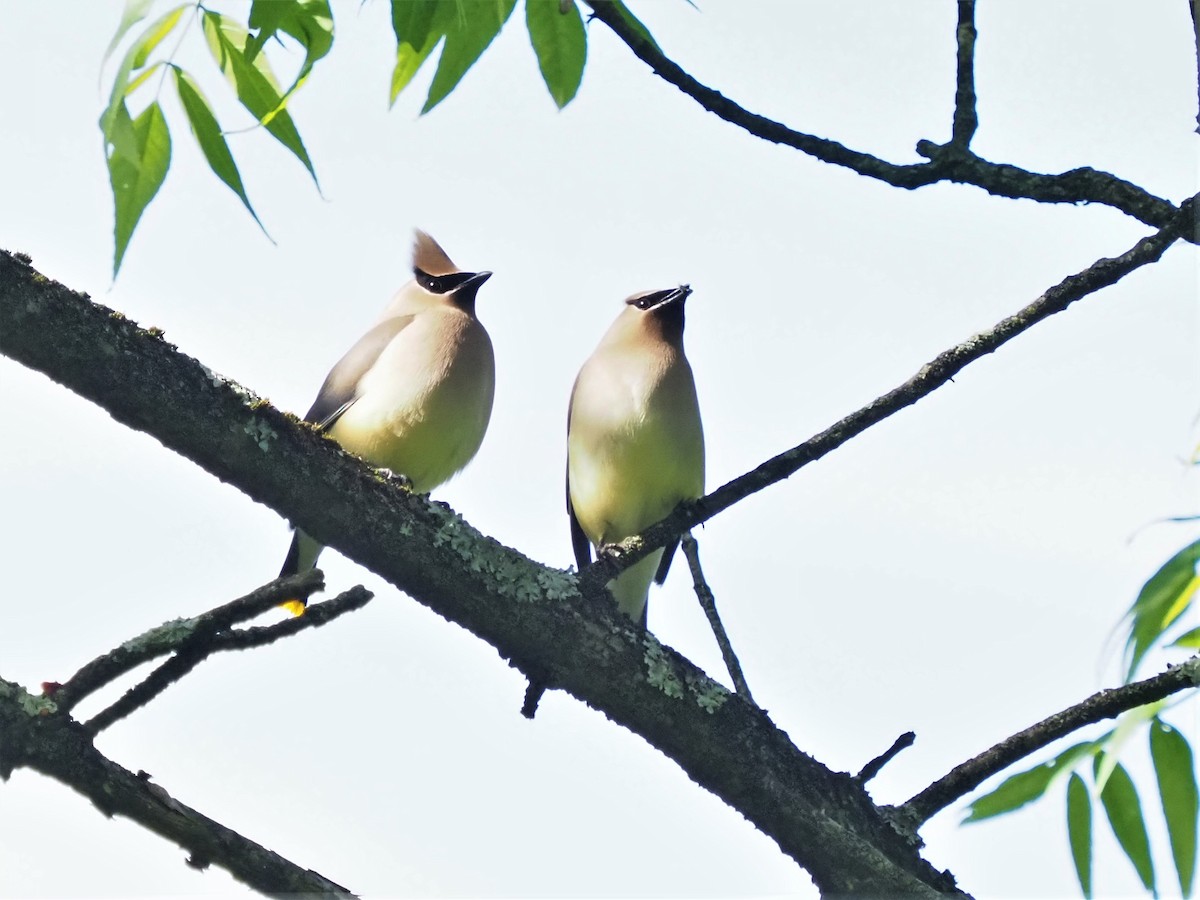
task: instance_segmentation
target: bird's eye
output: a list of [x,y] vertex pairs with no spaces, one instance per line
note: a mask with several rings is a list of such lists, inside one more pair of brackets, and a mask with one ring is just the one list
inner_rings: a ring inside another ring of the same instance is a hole
[[447,289],[441,278],[430,275],[418,269],[413,272],[419,285],[426,290],[432,293],[439,294],[445,293]]
[[636,304],[639,309],[644,311],[650,308],[654,303],[654,298],[652,297],[645,297],[638,300]]

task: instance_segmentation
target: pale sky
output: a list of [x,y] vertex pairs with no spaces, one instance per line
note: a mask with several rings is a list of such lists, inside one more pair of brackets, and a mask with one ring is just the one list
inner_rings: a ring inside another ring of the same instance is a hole
[[[566,399],[574,375],[630,292],[690,282],[687,343],[705,419],[710,490],[817,432],[905,379],[937,353],[1022,307],[1065,276],[1127,249],[1150,229],[1106,207],[1043,206],[949,184],[907,193],[753,138],[717,119],[657,78],[598,22],[590,30],[588,69],[576,101],[559,114],[540,81],[520,10],[443,106],[418,118],[433,66],[387,111],[392,42],[387,4],[336,2],[337,44],[290,107],[321,177],[323,199],[298,163],[260,132],[230,139],[248,189],[274,246],[202,163],[169,87],[165,91],[174,165],[111,284],[112,206],[97,123],[112,72],[99,69],[121,5],[9,3],[1,36],[0,247],[30,253],[38,270],[151,327],[203,363],[295,412],[304,412],[326,372],[407,278],[412,228],[427,228],[463,268],[495,270],[478,303],[497,350],[498,386],[491,428],[474,464],[435,494],[495,538],[553,566],[572,562],[562,491]],[[919,738],[871,784],[878,802],[899,803],[990,744],[1120,678],[1111,632],[1147,577],[1196,530],[1146,522],[1197,511],[1195,478],[1183,462],[1197,442],[1195,250],[1176,245],[1163,258],[970,366],[955,382],[799,474],[719,515],[698,534],[707,573],[756,699],[803,750],[837,770],[856,771],[907,729]],[[213,660],[97,742],[102,751],[211,817],[366,896],[816,896],[809,878],[769,840],[642,741],[563,693],[549,694],[533,724],[519,716],[525,681],[488,646],[331,551],[322,559],[330,594],[362,582],[378,594],[366,610],[269,648]],[[40,375],[0,358],[0,397],[6,410],[0,474],[6,590],[0,674],[34,688],[164,620],[218,606],[275,576],[289,537],[280,517]],[[1176,202],[1196,192],[1194,51],[1184,2],[1003,2],[978,7],[979,154],[1039,171],[1101,167]],[[915,142],[948,138],[954,90],[953,1],[829,3],[645,0],[630,5],[685,70],[753,110],[897,162],[916,162]],[[226,894],[245,891],[221,872],[189,870],[179,849],[123,820],[108,820],[67,789],[20,770],[0,790],[0,894],[11,896]],[[978,897],[1075,896],[1060,788],[1047,802],[993,822],[960,829],[961,802],[925,826],[926,856]],[[650,629],[716,677],[726,677],[682,564],[650,599]],[[1098,819],[1096,895],[1136,895],[1138,880]],[[1163,895],[1175,888],[1141,736],[1128,752],[1154,834]],[[231,128],[243,127],[194,30],[179,52]],[[1195,703],[1170,718],[1197,742]]]

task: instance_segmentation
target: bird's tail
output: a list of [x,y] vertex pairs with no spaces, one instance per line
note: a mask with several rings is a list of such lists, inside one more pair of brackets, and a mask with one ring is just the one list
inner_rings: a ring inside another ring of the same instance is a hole
[[[298,528],[294,532],[288,553],[280,572],[280,577],[301,573],[314,568],[323,546]],[[280,607],[297,616],[302,615],[306,608],[306,599],[291,598],[281,602]]]

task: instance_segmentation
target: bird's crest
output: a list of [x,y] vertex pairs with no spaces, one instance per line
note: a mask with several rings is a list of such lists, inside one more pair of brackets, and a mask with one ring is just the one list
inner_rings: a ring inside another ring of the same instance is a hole
[[438,243],[429,234],[417,228],[414,235],[413,256],[413,267],[430,275],[439,276],[451,274],[457,272],[458,268],[450,259]]

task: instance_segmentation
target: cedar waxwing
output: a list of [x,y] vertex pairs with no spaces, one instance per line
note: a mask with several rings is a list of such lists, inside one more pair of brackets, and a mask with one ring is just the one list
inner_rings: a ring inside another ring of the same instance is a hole
[[[305,418],[372,465],[408,477],[415,492],[426,493],[449,479],[469,463],[480,447],[490,419],[494,390],[494,355],[489,335],[475,315],[476,293],[492,272],[461,272],[429,234],[417,230],[413,250],[413,279],[398,291],[375,324],[331,370]],[[314,567],[323,546],[297,528],[280,575],[296,574]],[[304,602],[292,599],[282,605],[297,615],[304,611]]]
[[[580,570],[590,562],[590,544],[599,547],[638,533],[667,516],[682,501],[704,495],[704,440],[693,376],[683,348],[685,302],[692,289],[685,287],[640,293],[629,297],[623,310],[579,372],[572,393],[568,417],[567,505],[576,560]],[[644,558],[608,583],[621,611],[645,627],[647,598],[651,579],[662,584],[677,546],[677,542]]]

